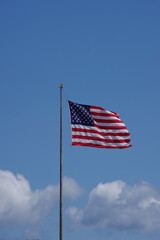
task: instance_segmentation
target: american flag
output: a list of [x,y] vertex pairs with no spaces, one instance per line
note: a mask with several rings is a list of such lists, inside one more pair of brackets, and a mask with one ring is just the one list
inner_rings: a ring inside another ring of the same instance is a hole
[[131,147],[130,140],[130,134],[125,125],[120,119],[118,114],[114,112],[106,110],[100,107],[79,104],[69,101],[68,100],[70,111],[71,122],[72,136],[72,145],[88,146],[92,147],[105,148],[126,148]]

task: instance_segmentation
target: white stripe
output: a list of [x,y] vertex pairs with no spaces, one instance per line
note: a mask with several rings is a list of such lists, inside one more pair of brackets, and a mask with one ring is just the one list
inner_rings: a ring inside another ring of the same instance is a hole
[[76,135],[80,136],[84,136],[97,137],[104,139],[110,139],[119,140],[130,139],[130,136],[103,136],[99,134],[93,133],[84,132],[80,132],[72,131],[72,136]]
[[72,139],[72,144],[73,142],[82,143],[89,143],[96,144],[104,146],[118,146],[120,147],[123,146],[121,147],[126,146],[130,146],[130,144],[128,143],[107,143],[109,142],[105,143],[100,141],[91,140],[79,139]]
[[96,127],[92,126],[86,126],[75,124],[71,124],[71,128],[77,128],[89,130],[95,130],[99,132],[108,133],[128,133],[130,132],[126,129],[100,129]]
[[94,119],[98,119],[111,120],[121,120],[117,117],[112,116],[114,117],[111,116],[109,117],[103,116],[99,116],[92,114],[91,114]]
[[109,111],[104,109],[104,110],[97,109],[93,109],[91,106],[90,111],[92,113],[97,112],[102,113],[113,114],[111,115],[115,116],[115,114]]
[[100,126],[125,126],[125,124],[123,123],[103,123],[97,122],[94,120],[95,123]]

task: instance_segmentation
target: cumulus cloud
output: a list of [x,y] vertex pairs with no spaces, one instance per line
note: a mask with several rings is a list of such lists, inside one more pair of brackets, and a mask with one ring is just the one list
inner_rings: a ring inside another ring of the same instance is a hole
[[90,192],[87,206],[83,209],[79,209],[75,207],[68,208],[66,212],[73,222],[74,226],[86,226],[94,228],[123,230],[124,229],[141,229],[147,231],[152,231],[160,229],[160,189],[156,188],[148,183],[143,182],[134,186],[128,186],[125,182],[121,181],[113,181],[115,182],[106,183],[104,184],[100,183]]
[[63,180],[63,195],[66,197],[70,198],[71,200],[75,200],[79,198],[84,195],[85,191],[82,187],[79,186],[77,182],[73,179],[68,177],[64,177]]
[[[59,185],[52,186],[52,185],[47,186],[46,189],[40,190],[40,189],[32,191],[29,183],[22,175],[18,174],[15,176],[12,172],[0,170],[0,227],[6,224],[22,225],[29,224],[37,223],[43,219],[48,215],[52,208],[54,204],[58,201],[59,197]],[[72,200],[80,197],[84,192],[84,191],[73,179],[65,177],[63,180],[64,188],[64,195]]]

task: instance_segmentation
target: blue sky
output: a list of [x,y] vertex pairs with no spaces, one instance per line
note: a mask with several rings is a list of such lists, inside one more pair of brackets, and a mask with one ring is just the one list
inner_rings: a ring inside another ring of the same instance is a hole
[[[160,179],[159,138],[160,132],[159,123],[160,119],[159,104],[160,77],[159,62],[160,50],[159,11],[160,5],[159,1],[117,1],[60,1],[6,1],[2,0],[0,4],[1,43],[0,48],[1,55],[0,88],[0,162],[0,240],[38,239],[43,240],[58,239],[59,211],[58,199],[59,167],[59,84],[64,83],[63,96],[63,164],[64,186],[64,240],[82,239],[139,240],[160,240]],[[70,120],[67,99],[83,104],[99,106],[111,111],[117,112],[126,125],[131,134],[132,148],[120,150],[91,148],[87,147],[71,147],[71,141]]]

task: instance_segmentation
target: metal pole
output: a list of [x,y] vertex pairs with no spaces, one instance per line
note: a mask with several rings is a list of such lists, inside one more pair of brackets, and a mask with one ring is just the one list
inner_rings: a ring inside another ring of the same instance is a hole
[[63,238],[63,170],[62,166],[63,168],[62,152],[62,92],[63,84],[61,84],[60,87],[60,210],[59,215],[60,213],[59,229],[59,240],[62,240]]

